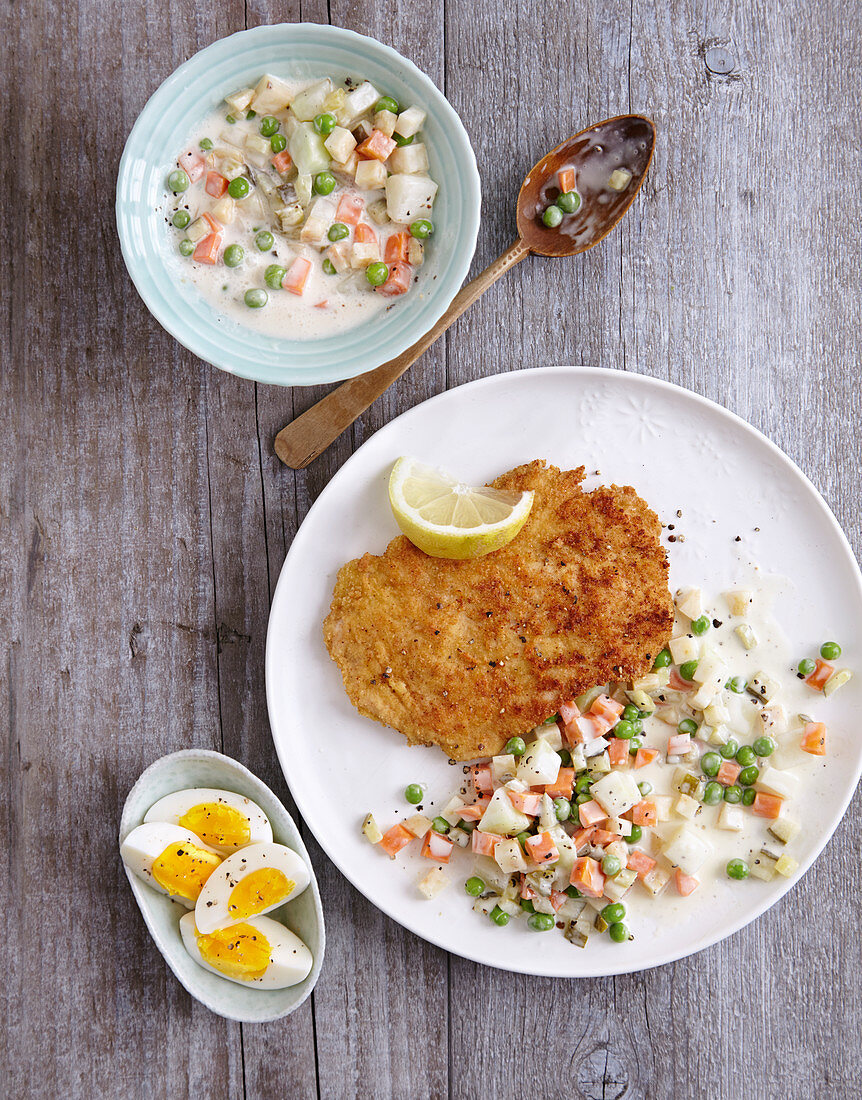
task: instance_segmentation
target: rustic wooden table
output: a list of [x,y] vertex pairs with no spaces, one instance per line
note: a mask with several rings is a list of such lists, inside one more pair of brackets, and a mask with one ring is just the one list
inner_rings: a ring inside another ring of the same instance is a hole
[[[270,741],[264,694],[264,644],[269,602],[287,547],[310,505],[350,453],[391,417],[445,388],[495,372],[574,361],[651,374],[691,388],[733,409],[786,450],[823,492],[859,553],[862,512],[859,365],[862,352],[859,167],[862,10],[856,2],[589,0],[574,5],[486,0],[247,2],[34,0],[0,14],[2,233],[0,356],[0,636],[2,640],[4,1025],[0,1032],[1,1094],[17,1097],[460,1097],[830,1098],[861,1096],[859,799],[812,871],[771,911],[736,936],[685,961],[634,976],[566,982],[506,975],[450,956],[402,930],[351,888],[309,838],[324,895],[329,934],[327,959],[314,997],[285,1022],[246,1028],[216,1018],[190,999],[164,966],[141,921],[117,861],[116,830],[123,799],[139,772],[159,755],[186,746],[215,747],[245,762],[290,802]],[[114,180],[124,140],[148,96],[181,61],[221,36],[260,23],[302,19],[338,23],[381,38],[414,60],[445,90],[473,139],[485,193],[475,272],[513,240],[513,196],[534,156],[587,123],[632,108],[652,115],[660,133],[653,170],[631,214],[600,249],[570,261],[527,260],[493,289],[335,446],[301,474],[282,467],[271,450],[275,432],[326,390],[256,387],[197,362],[158,327],[134,292],[121,260],[113,219]]]

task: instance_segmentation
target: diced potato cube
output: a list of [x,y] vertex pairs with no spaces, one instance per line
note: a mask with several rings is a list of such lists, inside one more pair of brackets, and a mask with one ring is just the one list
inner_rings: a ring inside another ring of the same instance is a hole
[[249,150],[254,153],[260,154],[268,158],[271,154],[271,149],[270,142],[259,134],[251,133],[245,138],[245,147],[247,151]]
[[188,239],[195,243],[201,240],[211,232],[210,226],[205,219],[201,217],[192,222],[187,228],[185,232]]
[[363,822],[362,829],[362,833],[370,843],[375,844],[379,843],[383,835],[372,813],[368,813]]
[[537,738],[527,749],[521,759],[517,772],[518,778],[528,786],[536,786],[554,783],[557,779],[561,763],[560,757],[547,741]]
[[357,187],[364,189],[378,189],[384,187],[387,177],[387,170],[383,163],[377,160],[358,160],[355,172],[355,179]]
[[828,696],[842,687],[852,679],[852,672],[848,669],[842,669],[834,673],[826,683],[823,689],[824,695]]
[[420,892],[427,899],[432,899],[440,893],[449,883],[448,877],[440,868],[432,868],[428,873],[420,877],[417,885]]
[[775,867],[776,872],[787,878],[796,871],[799,865],[798,861],[783,853],[777,861]]
[[632,683],[633,692],[642,691],[646,693],[653,692],[657,692],[668,686],[670,677],[670,669],[665,667],[660,669],[654,673],[650,673]]
[[523,872],[527,871],[527,863],[520,844],[516,839],[500,840],[495,849],[494,857],[501,869],[508,873]]
[[431,821],[427,816],[417,813],[406,819],[403,823],[404,827],[416,837],[423,837],[428,832],[432,825]]
[[226,194],[214,204],[212,210],[212,216],[225,225],[231,225],[234,219],[236,203],[234,199]]
[[758,640],[751,626],[747,624],[741,624],[735,628],[735,633],[743,646],[748,651],[753,649],[758,645]]
[[589,770],[591,775],[605,775],[611,771],[611,765],[608,751],[604,751],[598,755],[592,757],[589,762]]
[[479,828],[484,832],[492,833],[503,836],[513,836],[529,827],[531,819],[514,807],[505,788],[499,788],[494,793],[479,823]]
[[487,917],[493,910],[496,906],[499,899],[496,895],[486,898],[477,898],[474,902],[472,906],[473,911],[478,914]]
[[750,872],[753,877],[765,881],[769,881],[774,877],[777,859],[768,852],[762,851],[759,855],[753,858],[750,863]]
[[713,727],[709,727],[709,743],[716,745],[721,745],[726,744],[731,734],[727,727],[723,724]]
[[670,872],[660,866],[656,866],[643,877],[642,882],[643,886],[654,896],[662,892],[667,885],[670,878]]
[[291,91],[290,86],[280,79],[266,73],[257,84],[250,104],[258,114],[271,114],[285,109],[291,101]]
[[756,783],[757,789],[770,793],[786,799],[793,797],[797,793],[800,783],[799,778],[791,773],[779,770],[768,764],[761,772]]
[[707,650],[701,652],[697,667],[693,675],[693,682],[700,684],[714,684],[717,688],[722,688],[727,678],[727,666],[720,654],[714,650]]
[[341,87],[337,87],[328,95],[324,103],[324,110],[327,112],[336,112],[342,109],[345,103],[347,94],[345,89]]
[[244,112],[248,107],[254,95],[255,90],[252,88],[245,88],[225,97],[225,101],[232,112],[239,113]]
[[342,274],[351,269],[351,244],[345,240],[332,245],[327,249],[326,256],[330,261],[338,274]]
[[394,130],[403,137],[409,137],[415,135],[421,128],[427,116],[426,112],[415,106],[402,111],[398,116]]
[[592,785],[590,792],[592,797],[610,817],[618,817],[630,810],[642,797],[634,777],[629,773],[621,771],[612,771]]
[[[654,803],[656,810],[656,817],[659,822],[665,822],[670,820],[673,803],[673,799],[669,796],[663,795],[650,795],[650,799]],[[625,833],[622,835],[630,835]]]
[[699,808],[699,804],[696,800],[685,794],[681,794],[678,798],[673,807],[676,813],[680,816],[689,819],[693,819],[697,813]]
[[407,224],[419,218],[426,217],[432,208],[439,187],[428,175],[399,174],[390,176],[386,182],[387,212],[391,220]]
[[541,738],[547,744],[555,751],[561,750],[563,746],[562,735],[556,722],[552,723],[546,723],[535,728],[533,732],[537,738]]
[[717,727],[730,721],[730,715],[729,711],[723,702],[719,700],[708,705],[704,710],[704,716],[705,720],[710,726]]
[[717,824],[718,827],[729,831],[740,831],[744,828],[745,822],[745,815],[740,805],[734,805],[724,802],[718,815]]
[[378,92],[370,82],[366,81],[346,95],[344,104],[338,113],[338,120],[340,125],[349,127],[364,114],[370,111],[380,97]]
[[801,826],[796,822],[784,817],[779,817],[770,824],[768,831],[778,840],[784,844],[789,843],[800,832]]
[[328,78],[324,78],[298,93],[291,102],[291,110],[297,119],[304,122],[313,120],[315,116],[323,112],[325,108],[325,103],[332,91],[332,81]]
[[689,587],[678,590],[675,597],[676,608],[690,619],[695,620],[704,614],[703,592],[700,588]]
[[752,605],[753,597],[751,590],[747,589],[740,589],[727,591],[723,594],[729,608],[731,614],[736,617],[746,617]]
[[231,180],[241,175],[245,174],[245,165],[243,161],[232,157],[222,159],[220,166],[221,172],[225,177]]
[[311,244],[316,246],[322,244],[326,236],[329,226],[329,222],[321,218],[309,216],[305,222],[300,233],[300,239],[305,243]]
[[712,851],[712,846],[703,838],[701,834],[690,829],[682,825],[663,845],[663,854],[674,866],[678,866],[686,874],[695,875]]
[[345,162],[332,161],[331,170],[349,178],[354,178],[359,162],[357,154],[353,151]]
[[700,685],[694,695],[690,697],[690,702],[693,707],[699,709],[703,709],[711,703],[721,689],[721,685],[711,682],[707,682]]
[[348,129],[336,126],[324,141],[324,146],[336,162],[343,163],[347,161],[357,144],[356,140]]
[[388,159],[388,164],[391,171],[397,173],[406,173],[411,174],[428,172],[429,164],[426,146],[422,143],[415,143],[410,145],[394,149]]
[[587,764],[586,757],[583,746],[579,744],[570,748],[571,760],[571,765],[576,771],[580,771],[586,768]]
[[699,658],[700,650],[700,643],[698,639],[689,635],[684,635],[671,639],[668,646],[674,663],[679,665]]
[[632,178],[632,174],[628,169],[618,169],[613,171],[608,181],[608,187],[613,190],[622,192],[627,187]]
[[787,716],[784,707],[778,703],[774,703],[763,707],[759,713],[759,719],[763,732],[775,735],[779,735],[787,731]]
[[609,831],[615,832],[624,837],[630,836],[632,831],[632,822],[620,817],[610,817],[608,826]]
[[391,138],[394,132],[397,119],[397,115],[393,112],[386,110],[375,112],[373,119],[373,128],[378,130],[387,136]]
[[780,690],[780,684],[776,681],[772,679],[763,671],[759,671],[748,681],[747,690],[752,694],[763,702],[770,702]]
[[491,770],[493,779],[499,783],[503,784],[511,780],[516,776],[517,766],[516,757],[512,754],[504,754],[493,757],[491,761]]

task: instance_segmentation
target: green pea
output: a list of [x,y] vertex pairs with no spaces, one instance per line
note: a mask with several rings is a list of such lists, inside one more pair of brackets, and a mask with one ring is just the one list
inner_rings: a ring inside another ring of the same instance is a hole
[[638,750],[642,747],[642,742],[640,738],[634,737],[629,743],[629,755],[636,755]]
[[195,250],[195,246],[193,242],[187,238],[179,241],[179,250],[182,255],[187,257],[192,255]]
[[323,260],[322,265],[322,269],[325,274],[330,275],[334,275],[337,273],[334,265],[328,257]]
[[465,881],[465,891],[469,896],[476,897],[480,896],[485,891],[485,884],[483,880],[478,877],[474,876]]
[[837,642],[829,641],[822,644],[820,648],[820,654],[823,659],[827,661],[837,660],[841,656],[842,650],[841,646]]
[[226,122],[231,125],[236,123],[236,119],[231,113],[225,116]]
[[374,112],[388,111],[396,115],[400,113],[400,107],[397,101],[392,97],[387,95],[380,98],[375,105]]
[[343,223],[336,222],[329,228],[327,236],[330,241],[335,242],[346,238],[349,234],[349,227]]
[[526,843],[530,838],[531,834],[527,831],[523,831],[518,834],[516,838],[523,849]]
[[690,718],[686,718],[679,722],[677,729],[680,734],[694,734],[698,731],[698,726],[697,722]]
[[714,777],[718,772],[721,766],[722,759],[718,752],[708,752],[700,759],[701,767],[703,771],[707,776]]
[[653,784],[646,780],[638,783],[637,785],[642,797],[645,798],[653,791]]
[[741,694],[744,693],[747,687],[747,682],[744,677],[739,676],[735,676],[726,682],[725,688],[737,694]]
[[723,801],[724,795],[724,788],[719,782],[712,780],[706,784],[703,795],[703,800],[706,805],[716,805]]
[[413,143],[415,135],[405,137],[397,133],[393,133],[392,138],[398,147],[410,146]]
[[756,760],[756,754],[754,750],[751,746],[741,746],[735,754],[736,761],[744,768],[754,764]]
[[643,725],[640,719],[637,719],[632,722],[632,726],[633,732],[635,736],[641,735],[643,732]]
[[744,806],[751,806],[754,802],[756,797],[756,793],[753,787],[748,787],[743,791],[742,802]]
[[261,308],[265,306],[268,300],[268,296],[265,290],[258,288],[254,288],[246,291],[244,297],[245,304],[250,308]]
[[169,189],[174,193],[181,193],[187,190],[190,185],[190,179],[186,172],[181,169],[175,169],[167,176],[167,184]]
[[525,912],[531,914],[535,912],[535,908],[533,902],[529,899],[520,899],[519,903],[521,908]]
[[245,116],[246,120],[250,120],[256,117],[256,111],[250,108],[246,112]]
[[286,275],[286,269],[278,264],[272,264],[267,267],[264,274],[264,280],[271,289],[281,289],[282,282]]
[[629,835],[626,839],[628,843],[633,844],[639,842],[642,838],[642,827],[638,825],[632,825],[631,831]]
[[575,783],[575,790],[576,794],[579,794],[587,792],[593,782],[592,776],[585,772],[578,776]]
[[640,718],[641,714],[637,707],[636,707],[631,704],[625,706],[621,716],[623,720],[633,721]]
[[186,227],[190,223],[191,219],[190,214],[185,210],[177,210],[172,217],[172,224],[176,227],[181,229]]
[[565,893],[568,897],[573,898],[578,898],[582,896],[580,892],[577,888],[573,886],[566,887]]
[[621,860],[615,855],[611,854],[605,856],[602,862],[602,871],[607,877],[612,877],[619,873],[622,868]]
[[557,751],[559,757],[561,762],[561,767],[568,767],[571,763],[571,753],[566,749],[564,748]]
[[709,629],[711,624],[709,619],[706,615],[702,615],[691,623],[691,631],[696,636],[703,636]]
[[499,906],[495,906],[489,915],[492,922],[501,927],[507,925],[509,921],[509,914],[502,910]]
[[287,147],[287,139],[283,134],[277,133],[271,138],[270,143],[271,151],[275,154],[281,153]]
[[616,737],[623,740],[627,740],[633,737],[635,732],[632,721],[627,719],[621,719],[614,728],[614,733]]
[[205,138],[200,141],[199,146],[202,150],[207,151],[211,150],[215,146],[211,139]]
[[275,242],[273,234],[266,230],[258,233],[255,238],[255,244],[258,250],[262,252],[270,251],[273,247]]
[[434,231],[434,227],[432,222],[426,219],[419,219],[410,224],[409,230],[412,236],[417,239],[422,240],[426,239],[432,235]]
[[621,922],[625,918],[626,912],[625,906],[619,902],[607,904],[599,913],[608,925]]
[[583,805],[592,800],[592,796],[587,792],[583,792],[576,795],[576,799],[575,800],[578,805]]
[[240,200],[248,196],[250,189],[250,182],[245,176],[238,176],[231,180],[228,186],[228,194],[236,200]]
[[536,913],[528,919],[527,924],[533,931],[540,932],[550,931],[555,925],[555,921],[552,915],[544,913]]
[[520,737],[511,737],[504,747],[504,753],[516,756],[523,755],[526,750],[526,747],[524,739]]
[[571,803],[566,797],[560,797],[554,800],[554,805],[557,818],[560,822],[566,821],[570,817],[571,811]]
[[724,793],[724,801],[731,804],[738,804],[742,798],[742,789],[736,783],[725,788]]
[[438,816],[433,819],[432,824],[432,829],[436,832],[445,835],[449,833],[450,827],[449,822],[444,818]]
[[406,787],[404,794],[405,800],[412,805],[416,805],[422,802],[423,798],[423,790],[420,784],[412,783]]
[[366,280],[373,286],[382,286],[387,280],[389,276],[389,269],[387,265],[381,261],[377,261],[368,265],[366,269]]
[[653,671],[670,666],[672,662],[672,658],[669,650],[665,648],[658,653],[653,663]]
[[557,205],[551,205],[545,209],[542,215],[542,221],[545,226],[551,228],[555,228],[560,225],[563,219],[563,214]]
[[813,659],[805,658],[799,662],[798,669],[799,673],[805,676],[809,675],[816,669],[816,663]]
[[733,879],[740,880],[747,878],[750,873],[750,869],[747,863],[738,857],[729,861],[726,868],[727,876]]
[[270,138],[276,134],[280,127],[280,123],[278,119],[273,116],[268,115],[263,117],[259,125],[259,129],[260,133],[263,137]]
[[323,171],[316,174],[314,178],[314,189],[316,193],[324,196],[329,194],[336,188],[336,180],[334,175],[328,171]]
[[618,922],[611,924],[608,930],[609,935],[612,941],[616,943],[626,942],[629,938],[629,932],[625,924]]
[[244,258],[244,249],[238,244],[235,243],[228,246],[225,250],[223,258],[225,265],[230,268],[234,268],[240,265]]
[[767,757],[771,755],[775,748],[775,742],[770,738],[766,736],[759,736],[753,743],[752,747],[757,757]]
[[580,195],[575,191],[561,193],[556,201],[556,205],[565,213],[570,214],[576,212],[580,205]]
[[739,747],[737,741],[733,738],[729,738],[727,742],[718,749],[719,753],[722,758],[726,760],[734,759]]
[[688,682],[692,681],[698,665],[698,660],[692,660],[683,663],[680,667],[679,671],[682,678]]
[[337,124],[336,116],[328,112],[317,114],[313,121],[314,129],[321,135],[325,137],[329,136],[333,131]]
[[756,766],[752,765],[742,769],[738,776],[738,784],[744,787],[752,787],[759,777],[759,770]]

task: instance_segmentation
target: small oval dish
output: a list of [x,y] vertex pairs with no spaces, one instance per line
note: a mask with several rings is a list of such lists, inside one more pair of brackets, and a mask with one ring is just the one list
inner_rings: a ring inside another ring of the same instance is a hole
[[[117,226],[124,260],[135,287],[154,318],[187,349],[218,368],[256,381],[284,385],[310,385],[352,378],[398,356],[431,328],[444,312],[466,277],[476,244],[480,215],[480,182],[474,154],[461,119],[432,80],[399,53],[376,40],[338,27],[307,23],[282,23],[241,31],[208,46],[181,65],[151,96],[130,132],[119,166],[116,197]],[[228,94],[257,81],[264,72],[289,80],[310,80],[327,75],[338,81],[362,77],[403,102],[421,104],[428,115],[423,127],[432,177],[441,184],[434,206],[434,242],[417,276],[418,284],[392,307],[343,332],[303,340],[264,334],[219,312],[191,285],[176,277],[173,237],[166,230],[164,212],[165,182],[185,139]]]
[[319,976],[325,949],[324,919],[317,881],[306,849],[295,822],[269,787],[238,762],[215,751],[190,748],[159,758],[143,772],[126,799],[120,823],[119,843],[142,822],[148,809],[164,795],[189,788],[204,787],[233,791],[256,802],[271,821],[274,840],[294,850],[310,868],[310,885],[299,896],[268,915],[279,920],[303,940],[315,959],[310,973],[299,985],[275,990],[247,988],[201,968],[186,951],[180,935],[179,920],[188,910],[153,890],[126,869],[127,877],[150,934],[178,980],[190,994],[219,1016],[245,1023],[259,1023],[278,1019],[296,1010],[311,993]]

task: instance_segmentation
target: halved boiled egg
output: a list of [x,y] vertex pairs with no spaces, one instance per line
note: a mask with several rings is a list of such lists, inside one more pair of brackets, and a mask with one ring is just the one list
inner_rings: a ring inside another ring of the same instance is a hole
[[305,864],[298,854],[286,846],[275,843],[251,844],[225,859],[208,879],[198,898],[195,908],[195,920],[199,933],[208,934],[266,913],[300,894],[310,882],[310,874]]
[[127,868],[154,889],[180,902],[188,908],[193,908],[207,880],[223,861],[222,856],[206,845],[192,832],[177,825],[163,822],[144,823],[132,830],[123,842],[120,849],[122,859]]
[[264,989],[280,989],[297,984],[305,979],[311,969],[314,958],[301,939],[279,922],[267,917],[258,916],[206,935],[196,927],[195,914],[190,912],[180,919],[180,929],[184,945],[191,956],[202,967],[239,984],[250,985]]
[[263,810],[251,800],[233,792],[208,788],[193,788],[170,793],[159,800],[148,810],[143,822],[170,822],[189,830],[211,847],[222,852],[231,853],[249,844],[272,841],[272,828]]

